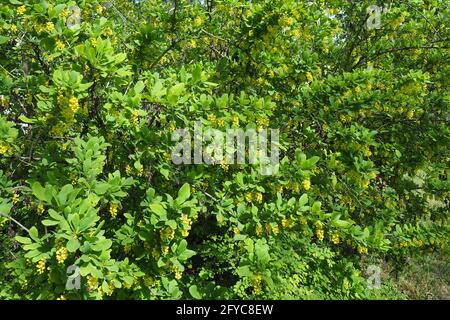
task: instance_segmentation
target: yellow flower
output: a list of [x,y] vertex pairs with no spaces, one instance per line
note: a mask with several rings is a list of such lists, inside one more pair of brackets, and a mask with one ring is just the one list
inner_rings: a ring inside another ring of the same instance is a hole
[[2,144],[0,144],[0,155],[6,154],[9,149],[10,148],[6,145]]
[[14,192],[13,195],[12,199],[12,203],[14,204],[18,203],[20,198],[18,193]]
[[220,165],[223,170],[228,171],[229,169],[229,164],[226,163],[226,160],[223,160]]
[[350,288],[350,284],[348,280],[346,279],[344,279],[343,284],[344,289],[347,290]]
[[15,25],[11,25],[11,27],[10,28],[12,33],[16,33],[17,31],[17,26]]
[[98,280],[97,278],[90,275],[87,276],[87,281],[88,289],[91,291],[93,291],[97,289],[98,285]]
[[300,220],[300,224],[305,225],[307,225],[307,221],[305,217],[303,216],[301,216],[299,220]]
[[67,300],[65,296],[64,295],[60,295],[57,299],[58,300]]
[[324,231],[321,229],[317,229],[316,231],[316,235],[319,240],[322,241],[324,238]]
[[43,204],[41,203],[39,203],[37,207],[37,212],[40,216],[41,215],[43,214],[45,210]]
[[245,200],[248,202],[252,202],[252,198],[253,196],[251,192],[246,192],[244,196]]
[[274,235],[278,235],[279,233],[279,228],[278,224],[274,224],[276,225],[272,227],[272,231]]
[[182,277],[182,272],[179,270],[178,269],[175,273],[175,279],[180,280]]
[[263,229],[261,225],[258,225],[256,228],[256,234],[257,236],[261,236],[263,232]]
[[307,80],[308,82],[312,82],[313,80],[313,76],[311,72],[307,72],[306,75]]
[[182,214],[181,219],[182,224],[185,226],[190,226],[192,224],[192,220],[185,214]]
[[363,246],[358,246],[358,249],[357,250],[359,254],[367,254],[368,252],[368,248]]
[[61,264],[67,259],[68,255],[68,250],[64,247],[60,247],[56,252],[56,258],[58,263]]
[[94,49],[97,45],[97,39],[95,38],[91,38],[90,41],[93,48],[94,46]]
[[67,17],[68,15],[68,11],[67,9],[63,9],[59,15],[60,18],[63,19]]
[[175,235],[175,231],[170,227],[166,227],[166,228],[160,231],[160,236],[163,241],[167,240],[169,241],[173,239]]
[[161,249],[161,253],[164,255],[168,253],[169,251],[169,247],[167,246],[162,246]]
[[263,195],[259,192],[256,192],[254,195],[255,201],[259,203],[261,203],[263,199]]
[[112,216],[114,218],[116,217],[118,209],[118,204],[114,203],[111,203],[109,207],[109,212]]
[[363,189],[367,189],[369,185],[370,181],[371,180],[365,179],[364,178],[361,182],[361,186]]
[[65,44],[61,41],[59,39],[56,43],[56,48],[59,50],[63,50],[65,48]]
[[204,20],[203,19],[202,17],[196,17],[194,20],[194,26],[198,27],[202,25]]
[[133,110],[132,113],[131,118],[131,122],[135,125],[137,126],[139,123],[139,114],[138,110]]
[[209,114],[208,117],[207,117],[210,122],[215,123],[217,120],[216,116],[213,114]]
[[332,241],[332,243],[336,245],[339,244],[340,240],[339,235],[337,233],[333,233],[331,241]]
[[409,120],[411,120],[414,116],[414,111],[413,110],[409,110],[407,113],[407,115],[406,115]]
[[103,7],[101,5],[97,5],[95,9],[97,13],[97,14],[101,15],[103,11]]
[[37,270],[37,271],[39,274],[43,274],[45,270],[46,265],[44,260],[39,260],[36,266]]
[[19,6],[16,11],[18,15],[22,15],[26,12],[26,8],[23,4],[22,6]]
[[54,31],[55,29],[53,22],[47,22],[46,25],[46,30],[50,33]]
[[302,186],[304,190],[308,191],[310,189],[311,185],[310,179],[309,178],[305,178],[302,182]]

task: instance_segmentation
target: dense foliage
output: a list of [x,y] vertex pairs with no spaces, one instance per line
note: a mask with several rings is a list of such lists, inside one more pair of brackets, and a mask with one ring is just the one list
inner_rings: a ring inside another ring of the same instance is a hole
[[[197,298],[280,299],[334,299],[386,297],[384,291],[367,288],[366,265],[390,261],[401,266],[407,256],[433,250],[448,255],[449,166],[450,10],[447,0],[364,1],[224,0],[191,1],[183,0],[99,1],[91,0],[1,0],[0,11],[0,299],[138,299]],[[217,128],[280,128],[281,159],[277,175],[260,175],[255,164],[176,165],[171,162],[171,133],[177,128],[192,128],[195,121]],[[67,290],[67,269],[74,264],[80,268],[81,289]],[[368,28],[366,21],[372,18],[366,9],[372,5],[385,6],[379,28]]]

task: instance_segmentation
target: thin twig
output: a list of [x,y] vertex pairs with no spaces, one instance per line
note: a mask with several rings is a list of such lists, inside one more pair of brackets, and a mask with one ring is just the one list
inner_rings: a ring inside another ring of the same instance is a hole
[[24,230],[28,232],[29,234],[29,229],[24,226],[19,222],[10,216],[7,215],[1,212],[0,211],[0,215],[6,217],[8,219],[9,219],[15,223]]

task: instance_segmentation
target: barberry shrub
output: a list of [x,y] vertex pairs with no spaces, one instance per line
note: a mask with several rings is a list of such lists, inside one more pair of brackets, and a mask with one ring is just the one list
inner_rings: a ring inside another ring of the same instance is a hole
[[[320,299],[389,298],[389,290],[368,287],[366,266],[390,261],[400,267],[407,257],[437,250],[448,257],[449,165],[450,11],[446,0],[397,1],[387,10],[367,12],[373,1],[224,0],[220,1],[156,0],[125,1],[3,0],[0,5],[0,298],[6,299]],[[192,128],[195,122],[224,131],[229,128],[280,129],[280,162],[275,175],[261,175],[256,164],[176,165],[171,161],[172,133],[178,128]],[[371,14],[380,14],[378,28],[367,27]]]

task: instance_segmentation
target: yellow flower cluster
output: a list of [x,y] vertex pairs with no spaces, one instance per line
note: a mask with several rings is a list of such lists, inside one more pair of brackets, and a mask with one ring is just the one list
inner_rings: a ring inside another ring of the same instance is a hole
[[279,18],[278,22],[281,26],[285,27],[292,26],[290,25],[294,24],[295,20],[292,16],[287,16],[285,13],[283,16]]
[[276,225],[272,226],[272,228],[271,228],[274,235],[278,235],[279,233],[279,228],[278,224],[274,224]]
[[79,107],[79,103],[77,98],[73,96],[71,98],[70,96],[69,102],[69,106],[71,110],[75,113],[78,109]]
[[202,17],[197,17],[194,19],[194,23],[193,23],[195,27],[198,27],[202,25],[204,21]]
[[263,199],[263,195],[259,192],[255,192],[253,195],[254,198],[256,202],[261,203]]
[[55,30],[55,26],[54,26],[53,22],[47,22],[46,24],[46,28],[47,32],[51,33]]
[[368,248],[363,246],[358,246],[357,250],[359,254],[367,254],[368,252]]
[[253,293],[256,295],[258,295],[262,294],[262,276],[258,274],[258,276],[257,274],[253,280]]
[[64,18],[68,17],[69,14],[67,9],[64,9],[60,12],[59,17],[61,19],[66,19]]
[[113,32],[111,28],[109,27],[108,27],[103,31],[103,35],[107,37],[112,36],[113,34]]
[[14,205],[18,203],[20,199],[20,197],[18,193],[15,192],[13,193],[12,202]]
[[318,240],[322,241],[324,238],[324,233],[323,229],[317,229],[315,233],[316,233],[316,238],[317,236]]
[[6,154],[9,149],[9,147],[8,146],[4,144],[0,144],[0,155],[2,155]]
[[43,204],[41,203],[39,203],[37,207],[37,212],[40,216],[41,215],[43,214],[45,210]]
[[337,233],[333,233],[332,235],[331,242],[336,245],[340,243],[340,239],[338,234]]
[[302,182],[302,186],[305,191],[308,191],[310,189],[311,185],[310,179],[309,178],[305,178]]
[[344,279],[343,283],[343,287],[346,291],[347,290],[350,288],[350,284],[348,280],[346,279]]
[[65,44],[60,40],[57,40],[56,43],[56,48],[59,50],[63,50],[65,48]]
[[191,229],[192,221],[186,214],[182,214],[181,218],[182,226],[183,226],[182,231],[182,235],[183,237],[187,237],[189,234],[189,230]]
[[349,115],[340,115],[340,117],[339,117],[341,121],[341,122],[346,123],[348,123],[352,121],[352,117]]
[[22,6],[19,6],[16,11],[18,15],[22,15],[26,12],[26,8],[23,4]]
[[261,236],[263,232],[263,228],[259,223],[256,228],[256,234],[257,236]]
[[118,204],[116,203],[111,203],[109,206],[109,212],[114,219],[117,215],[118,208]]
[[313,80],[313,76],[311,72],[307,72],[306,74],[306,78],[308,82],[312,82]]
[[240,121],[238,116],[237,115],[233,115],[235,116],[232,116],[232,123],[234,126],[238,126],[239,125],[239,121]]
[[285,228],[292,228],[294,226],[295,222],[290,218],[283,218],[281,222],[282,226]]
[[45,261],[43,260],[39,260],[36,266],[38,274],[43,274],[45,270],[46,266]]
[[251,203],[253,199],[253,196],[251,192],[247,192],[244,194],[244,198],[247,202]]
[[137,110],[133,110],[132,113],[131,117],[131,121],[133,124],[133,125],[137,126],[139,123],[139,111]]
[[97,289],[98,285],[98,280],[97,278],[90,275],[87,276],[87,281],[88,289],[91,291],[93,291]]
[[58,263],[61,264],[66,260],[68,256],[68,252],[67,248],[63,247],[60,247],[56,252],[56,258]]
[[182,273],[181,271],[177,269],[175,272],[175,279],[180,280],[182,277]]
[[101,5],[97,5],[95,8],[95,9],[97,13],[97,14],[101,15],[103,12],[103,7]]
[[162,241],[170,241],[174,238],[175,234],[175,231],[170,227],[166,227],[160,231],[160,236]]

